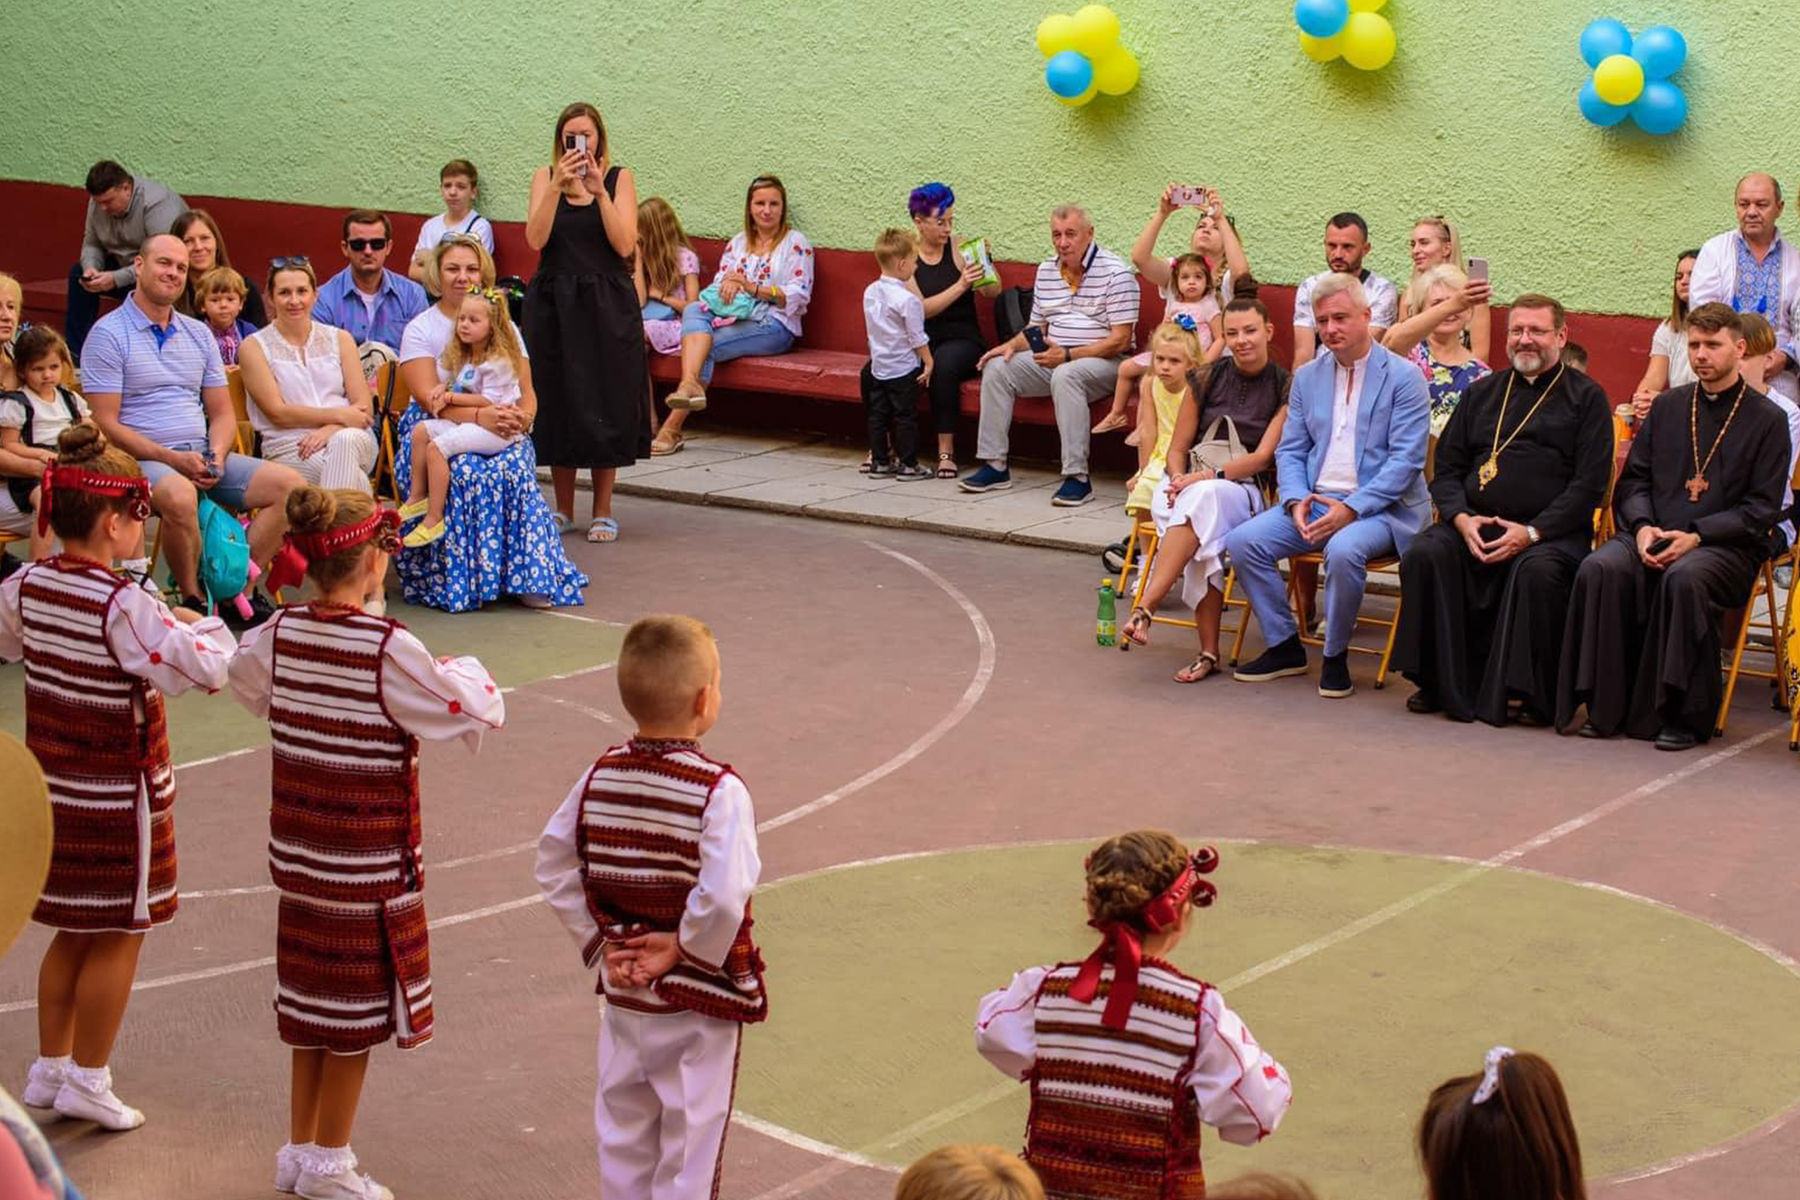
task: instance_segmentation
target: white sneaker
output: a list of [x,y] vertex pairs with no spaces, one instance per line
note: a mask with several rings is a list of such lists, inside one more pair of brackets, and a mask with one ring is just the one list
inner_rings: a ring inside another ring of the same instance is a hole
[[121,1102],[112,1091],[110,1069],[105,1067],[88,1069],[73,1064],[66,1069],[64,1081],[53,1102],[56,1111],[68,1118],[94,1121],[106,1129],[117,1132],[135,1129],[145,1123],[144,1113]]
[[307,1152],[314,1149],[313,1144],[297,1145],[290,1142],[278,1151],[276,1159],[275,1191],[287,1194],[294,1194],[301,1169],[301,1161]]
[[51,1109],[55,1099],[64,1082],[66,1069],[72,1063],[68,1056],[53,1058],[39,1056],[31,1066],[25,1086],[20,1096],[21,1102],[28,1107],[40,1109]]
[[299,1152],[300,1170],[294,1192],[305,1200],[393,1200],[393,1193],[365,1174],[358,1174],[356,1157],[349,1147],[325,1148],[314,1145]]

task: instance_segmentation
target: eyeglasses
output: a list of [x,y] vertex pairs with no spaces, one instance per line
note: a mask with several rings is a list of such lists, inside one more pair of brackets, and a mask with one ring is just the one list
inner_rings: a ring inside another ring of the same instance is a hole
[[378,237],[374,238],[357,238],[347,239],[347,244],[353,252],[362,252],[366,250],[373,250],[378,251],[384,249],[388,244],[389,239],[385,237]]
[[289,268],[298,268],[307,269],[311,267],[310,260],[304,256],[297,255],[293,256],[277,257],[270,260],[270,271],[276,271]]
[[439,246],[450,245],[460,245],[478,247],[485,249],[485,245],[476,237],[466,232],[450,231],[442,235],[439,242]]

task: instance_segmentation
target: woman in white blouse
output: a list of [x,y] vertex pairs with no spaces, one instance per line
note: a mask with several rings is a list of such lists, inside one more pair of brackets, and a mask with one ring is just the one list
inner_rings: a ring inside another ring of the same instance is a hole
[[248,397],[251,424],[262,436],[262,458],[294,466],[308,482],[329,488],[371,489],[369,473],[378,450],[372,433],[373,403],[354,341],[348,332],[313,320],[316,285],[313,269],[304,257],[273,259],[265,290],[274,321],[242,342],[238,361]]
[[1646,372],[1635,391],[1631,405],[1635,418],[1647,416],[1654,398],[1666,389],[1694,384],[1695,378],[1686,349],[1686,321],[1690,300],[1690,283],[1698,256],[1698,250],[1688,250],[1681,253],[1676,264],[1670,316],[1658,325],[1654,333]]
[[814,279],[814,250],[807,238],[789,225],[786,189],[778,177],[764,174],[751,181],[746,196],[743,232],[734,235],[724,252],[714,281],[720,305],[734,306],[746,297],[751,305],[748,314],[715,326],[720,317],[705,304],[688,304],[682,315],[682,379],[667,400],[672,411],[652,444],[677,445],[687,413],[706,407],[705,387],[717,362],[748,355],[775,355],[787,351],[801,334],[801,318],[808,307]]

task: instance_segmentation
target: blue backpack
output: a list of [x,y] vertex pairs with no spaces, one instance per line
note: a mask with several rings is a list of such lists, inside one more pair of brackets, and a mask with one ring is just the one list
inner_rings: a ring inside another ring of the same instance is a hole
[[250,554],[245,530],[236,517],[208,497],[202,496],[198,502],[197,516],[201,540],[198,574],[201,587],[214,610],[245,592],[250,583]]

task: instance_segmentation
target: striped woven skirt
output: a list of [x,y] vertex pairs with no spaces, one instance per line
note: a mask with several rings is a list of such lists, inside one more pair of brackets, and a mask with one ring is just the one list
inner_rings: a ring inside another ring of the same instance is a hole
[[34,921],[56,929],[76,932],[143,931],[172,919],[178,906],[172,775],[165,763],[149,773],[115,778],[51,776],[49,782],[54,832],[51,866],[33,915]]
[[279,903],[275,1003],[280,1039],[289,1046],[354,1055],[393,1038],[401,1049],[413,1049],[431,1039],[434,1020],[426,917],[422,893],[413,892],[383,903],[343,903],[283,892]]

